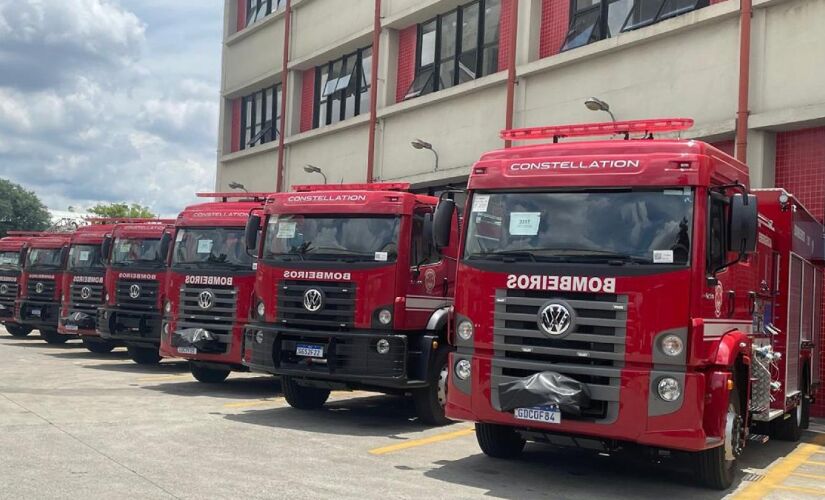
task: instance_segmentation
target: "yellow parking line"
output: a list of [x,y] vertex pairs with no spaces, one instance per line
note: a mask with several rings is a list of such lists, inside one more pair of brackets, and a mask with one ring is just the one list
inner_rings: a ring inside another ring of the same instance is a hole
[[775,489],[794,492],[801,493],[809,494],[819,496],[823,496],[823,490],[818,490],[806,488],[791,486],[780,485],[775,487]]
[[797,472],[790,473],[794,476],[798,476],[807,478],[825,480],[825,475],[820,475],[807,473]]
[[382,455],[411,448],[454,439],[474,434],[474,428],[465,428],[465,429],[412,440],[389,446],[368,450],[371,455]]
[[790,489],[794,487],[796,491],[821,495],[824,491],[810,490],[780,484],[786,479],[800,466],[808,461],[810,457],[822,450],[821,444],[825,444],[825,435],[820,435],[814,440],[814,444],[802,444],[767,471],[762,480],[751,483],[740,492],[734,495],[734,499],[761,499],[774,489]]
[[284,398],[276,398],[274,399],[258,400],[224,404],[224,408],[243,408],[259,406],[263,405],[277,402]]
[[810,464],[820,466],[825,466],[825,462],[810,460],[805,462],[806,464]]

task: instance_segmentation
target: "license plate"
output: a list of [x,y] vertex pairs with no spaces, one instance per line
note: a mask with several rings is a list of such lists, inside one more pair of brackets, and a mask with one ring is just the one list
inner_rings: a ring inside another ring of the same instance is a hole
[[557,406],[546,406],[545,407],[523,408],[517,408],[515,411],[515,419],[532,421],[551,424],[561,424],[561,413]]
[[180,354],[184,354],[193,355],[197,354],[197,349],[194,347],[178,347],[177,350]]
[[323,346],[318,345],[302,344],[297,344],[296,349],[296,355],[317,358],[323,358]]
[[65,325],[65,330],[68,331],[78,331],[78,326],[76,325]]
[[41,316],[42,312],[41,309],[31,309],[30,314],[33,316]]

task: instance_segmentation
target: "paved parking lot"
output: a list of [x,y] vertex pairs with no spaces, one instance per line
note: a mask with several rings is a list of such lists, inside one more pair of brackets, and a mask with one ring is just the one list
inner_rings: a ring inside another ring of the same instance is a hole
[[[283,498],[466,498],[484,496],[507,498],[723,498],[726,494],[693,487],[689,470],[673,459],[657,465],[630,456],[599,456],[592,453],[529,445],[522,459],[506,462],[490,459],[479,453],[470,424],[462,423],[431,429],[415,421],[413,406],[403,399],[367,393],[336,393],[324,411],[306,413],[289,408],[280,396],[278,382],[273,377],[234,373],[223,386],[205,386],[192,379],[185,364],[165,361],[157,367],[135,366],[121,349],[109,355],[91,354],[75,341],[60,347],[46,345],[34,334],[28,339],[11,338],[0,328],[0,498],[124,498]],[[815,498],[825,496],[825,452],[823,435],[809,431],[801,445],[773,442],[747,449],[736,491],[726,493],[739,498]]]

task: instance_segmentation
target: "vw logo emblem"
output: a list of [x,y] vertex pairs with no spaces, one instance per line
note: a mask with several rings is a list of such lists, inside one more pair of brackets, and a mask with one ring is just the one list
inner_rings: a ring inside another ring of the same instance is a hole
[[198,300],[198,304],[201,309],[207,310],[213,307],[214,303],[214,295],[210,290],[205,290],[199,293]]
[[38,294],[43,293],[45,287],[43,283],[42,282],[38,282],[35,286],[35,290]]
[[0,285],[0,295],[4,295],[8,293],[8,285],[2,284],[4,285]]
[[141,288],[138,284],[134,284],[130,286],[129,293],[130,298],[135,299],[139,298],[141,294]]
[[551,337],[561,337],[573,331],[575,318],[573,310],[568,304],[560,302],[550,302],[541,308],[538,315],[538,325],[540,330]]
[[90,287],[86,286],[85,286],[81,288],[80,295],[82,299],[87,300],[91,297],[92,291]]
[[312,312],[316,312],[320,310],[323,306],[324,299],[323,295],[321,291],[316,289],[308,289],[304,294],[303,298],[303,302],[304,308],[308,311]]

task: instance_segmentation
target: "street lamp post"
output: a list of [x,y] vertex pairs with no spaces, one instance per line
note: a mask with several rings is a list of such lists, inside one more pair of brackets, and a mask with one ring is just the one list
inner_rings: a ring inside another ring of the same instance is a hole
[[433,172],[437,172],[439,165],[439,157],[437,152],[431,143],[424,141],[420,139],[417,139],[411,142],[412,147],[418,150],[429,150],[434,154],[435,158],[435,164]]
[[324,180],[324,184],[327,184],[327,178],[323,171],[318,167],[308,164],[304,166],[304,171],[308,173],[316,173],[320,174],[323,178]]

